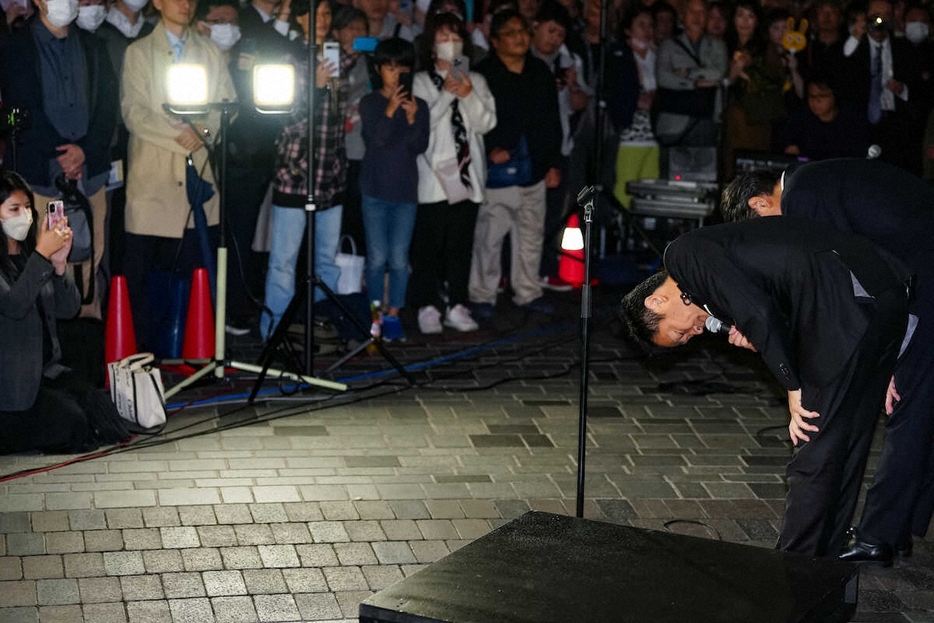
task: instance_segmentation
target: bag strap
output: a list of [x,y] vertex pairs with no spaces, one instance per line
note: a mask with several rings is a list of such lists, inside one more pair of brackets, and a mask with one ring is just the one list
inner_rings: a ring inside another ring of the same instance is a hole
[[354,237],[349,234],[345,234],[340,237],[339,244],[339,248],[342,249],[345,240],[349,240],[351,248],[351,254],[355,256],[357,255],[357,248]]
[[117,362],[117,367],[129,367],[133,370],[150,363],[154,362],[154,353],[138,353],[127,357]]
[[682,41],[678,38],[672,38],[671,41],[675,44],[679,46],[695,63],[699,68],[703,68],[704,66],[699,57]]

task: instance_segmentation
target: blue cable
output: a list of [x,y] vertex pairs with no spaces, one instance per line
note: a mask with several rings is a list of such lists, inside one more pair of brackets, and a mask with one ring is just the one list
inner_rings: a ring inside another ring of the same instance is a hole
[[[570,322],[543,329],[519,334],[456,352],[424,362],[404,366],[405,370],[411,372],[425,369],[465,357],[497,346],[530,338],[563,331],[574,326]],[[165,406],[167,410],[174,410],[184,407],[201,406],[249,398],[250,392],[217,397],[186,403],[177,403]],[[384,376],[396,373],[395,369],[390,369],[339,379],[338,382],[345,383]],[[302,383],[281,388],[273,388],[259,391],[257,395],[263,395],[285,391],[297,391],[310,385]]]

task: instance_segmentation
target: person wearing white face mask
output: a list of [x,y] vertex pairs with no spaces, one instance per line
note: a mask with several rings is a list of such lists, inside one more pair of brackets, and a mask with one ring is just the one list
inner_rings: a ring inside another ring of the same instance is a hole
[[210,39],[224,52],[228,52],[241,38],[241,33],[238,23],[238,0],[202,0],[197,6],[195,18],[198,30],[202,35]]
[[39,15],[30,24],[0,41],[0,85],[5,105],[30,110],[32,125],[21,133],[21,145],[17,152],[18,170],[33,188],[40,206],[60,195],[55,179],[77,187],[89,200],[93,214],[94,252],[92,260],[81,265],[80,288],[85,295],[82,316],[101,319],[99,288],[95,283],[105,250],[104,234],[106,214],[105,186],[110,166],[110,144],[114,133],[117,111],[118,83],[113,74],[103,43],[93,35],[73,25],[79,11],[79,0],[34,0]]
[[80,308],[79,295],[67,265],[67,256],[71,248],[72,233],[65,219],[50,229],[44,214],[40,216],[34,208],[32,191],[20,176],[11,172],[1,172],[0,177],[0,323],[0,431],[0,454],[29,451],[60,452],[81,452],[95,448],[103,441],[118,441],[96,435],[94,424],[106,408],[106,402],[93,400],[95,391],[75,373],[61,365],[61,351],[56,328],[58,319],[74,317]]
[[77,26],[82,29],[92,33],[96,32],[106,18],[107,10],[104,4],[103,0],[79,0],[79,7],[76,22]]

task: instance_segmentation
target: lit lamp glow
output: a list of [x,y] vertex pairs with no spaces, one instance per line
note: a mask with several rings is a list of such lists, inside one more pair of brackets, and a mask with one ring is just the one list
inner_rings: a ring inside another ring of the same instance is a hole
[[257,111],[261,113],[272,114],[290,112],[294,101],[295,89],[295,78],[294,67],[289,64],[266,64],[254,66],[253,78],[254,100]]
[[170,66],[168,71],[167,90],[168,108],[177,114],[204,114],[208,112],[208,79],[205,67],[201,65],[189,64],[177,64]]
[[566,251],[574,251],[583,250],[584,246],[583,238],[578,219],[576,215],[572,215],[567,226],[564,230],[561,243],[561,248]]

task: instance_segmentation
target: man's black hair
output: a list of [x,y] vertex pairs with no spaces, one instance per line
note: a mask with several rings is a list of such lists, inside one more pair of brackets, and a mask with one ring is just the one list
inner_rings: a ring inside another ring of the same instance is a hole
[[829,72],[822,70],[812,71],[806,80],[806,86],[814,85],[826,88],[836,93],[836,82],[833,75]]
[[334,32],[345,29],[355,22],[360,21],[368,28],[368,21],[365,13],[360,9],[347,5],[339,5],[333,14],[331,27]]
[[748,204],[751,199],[758,196],[768,196],[772,194],[776,185],[780,182],[782,172],[770,169],[758,169],[739,173],[727,186],[722,193],[720,209],[724,222],[735,222],[758,216]]
[[513,19],[519,19],[526,30],[528,30],[528,25],[524,17],[516,10],[509,8],[495,13],[492,18],[490,28],[490,35],[491,39],[499,40],[499,34],[509,21]]
[[384,65],[396,65],[414,70],[415,60],[415,50],[413,44],[408,41],[398,37],[394,37],[382,41],[377,45],[373,54],[373,65],[376,71],[372,72],[371,79],[374,91],[383,88],[383,82],[378,69]]
[[235,9],[239,14],[240,5],[239,0],[199,0],[196,6],[195,19],[203,20],[214,7],[221,6],[229,6]]
[[556,0],[543,0],[534,19],[535,23],[542,24],[552,21],[564,28],[566,32],[571,32],[572,22],[568,10]]
[[658,14],[667,12],[676,17],[677,19],[677,12],[675,8],[669,3],[665,1],[658,1],[650,7],[654,18],[655,16],[656,18]]
[[645,299],[654,293],[665,281],[669,275],[666,270],[662,269],[634,287],[621,301],[618,316],[623,328],[623,336],[641,355],[646,356],[656,354],[660,351],[660,347],[654,343],[653,338],[657,333],[663,315],[645,306]]

